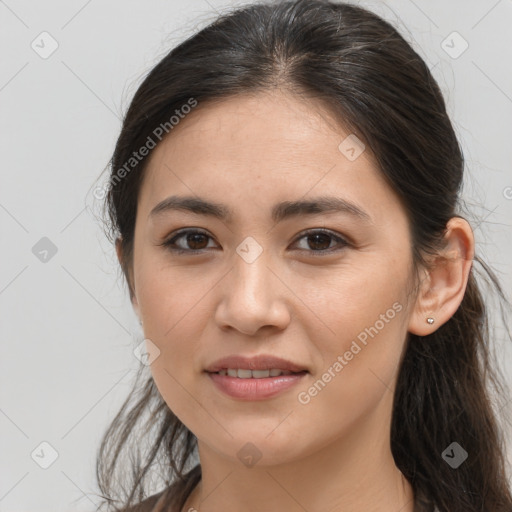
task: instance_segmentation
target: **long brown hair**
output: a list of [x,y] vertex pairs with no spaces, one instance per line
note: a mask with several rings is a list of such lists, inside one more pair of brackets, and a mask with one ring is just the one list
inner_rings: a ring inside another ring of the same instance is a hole
[[[148,74],[131,101],[110,164],[111,174],[105,205],[109,220],[109,235],[112,241],[120,237],[123,257],[122,267],[132,298],[133,292],[130,274],[138,196],[147,158],[127,167],[133,152],[155,137],[155,130],[192,99],[200,104],[217,99],[279,87],[293,94],[313,96],[323,101],[333,114],[371,149],[385,178],[403,201],[410,221],[415,269],[427,264],[426,256],[437,252],[449,219],[463,211],[460,196],[465,161],[439,88],[424,61],[390,23],[361,7],[324,0],[299,0],[245,6],[221,17],[171,50]],[[426,338],[408,334],[405,353],[399,372],[393,408],[391,446],[396,465],[413,486],[418,511],[423,503],[442,512],[511,512],[512,498],[506,475],[503,436],[490,394],[505,398],[504,382],[493,357],[490,312],[476,274],[496,292],[503,316],[509,304],[493,271],[476,255],[462,303],[451,319]],[[107,510],[123,510],[147,498],[148,482],[157,474],[163,486],[173,486],[166,496],[166,510],[179,511],[202,474],[197,457],[197,439],[166,405],[144,366],[140,369],[133,390],[105,434],[98,453],[97,478]],[[456,470],[444,461],[441,453],[455,441],[468,452],[468,459]],[[144,506],[132,510],[150,510],[149,500]]]

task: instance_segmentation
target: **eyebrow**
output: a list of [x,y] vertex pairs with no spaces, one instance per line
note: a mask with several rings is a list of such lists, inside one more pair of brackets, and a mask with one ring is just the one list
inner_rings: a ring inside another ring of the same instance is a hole
[[[273,206],[271,214],[272,220],[277,223],[291,217],[303,215],[312,215],[324,213],[343,213],[354,217],[366,223],[372,224],[373,220],[368,213],[355,204],[343,198],[328,196],[321,196],[309,200],[289,201],[280,202]],[[192,196],[170,196],[157,204],[150,212],[149,217],[154,217],[169,211],[184,211],[216,218],[229,224],[233,222],[233,213],[227,206],[200,198]]]

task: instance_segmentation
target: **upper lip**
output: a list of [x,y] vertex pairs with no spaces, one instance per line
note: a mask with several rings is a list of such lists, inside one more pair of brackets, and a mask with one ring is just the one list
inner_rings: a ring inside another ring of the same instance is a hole
[[249,357],[238,355],[233,355],[216,360],[204,370],[211,373],[217,372],[223,369],[243,369],[258,370],[275,369],[288,370],[292,372],[296,372],[309,371],[303,366],[292,362],[279,357],[265,354]]

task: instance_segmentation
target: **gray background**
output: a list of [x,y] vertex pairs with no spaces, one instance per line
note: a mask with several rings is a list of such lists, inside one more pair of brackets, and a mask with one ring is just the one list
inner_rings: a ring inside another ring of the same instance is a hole
[[[0,219],[2,242],[0,273],[1,356],[0,419],[0,511],[48,511],[95,510],[94,458],[101,435],[125,398],[139,363],[132,351],[143,337],[119,273],[114,251],[104,236],[96,214],[99,204],[93,192],[113,150],[120,127],[120,118],[145,73],[174,45],[209,22],[233,2],[208,0],[138,1],[33,1],[0,0],[0,90],[1,156]],[[395,0],[384,2],[359,2],[394,23],[427,61],[443,91],[468,163],[464,197],[481,221],[473,222],[479,252],[502,277],[505,290],[512,290],[512,139],[512,72],[510,64],[512,0],[451,1]],[[512,367],[512,344],[499,343],[502,366]],[[52,49],[49,36],[38,36],[46,30],[58,44],[56,51],[45,59],[39,53]],[[59,456],[46,470],[37,464],[50,461],[51,449],[41,443],[48,442]],[[457,31],[470,47],[455,59],[465,42],[452,32]],[[42,237],[47,237],[58,251],[53,254]]]

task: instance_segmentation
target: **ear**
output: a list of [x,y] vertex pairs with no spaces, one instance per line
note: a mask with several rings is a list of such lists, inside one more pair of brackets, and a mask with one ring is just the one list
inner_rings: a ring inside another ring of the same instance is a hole
[[[409,321],[408,331],[419,336],[425,336],[433,332],[450,319],[454,315],[463,299],[474,256],[474,238],[472,230],[468,222],[460,217],[452,217],[447,224],[444,237],[445,245],[441,252],[434,258],[433,267],[430,271],[425,271],[425,276],[422,280],[414,308],[411,313]],[[433,318],[434,322],[429,324],[426,318]]]
[[118,260],[127,281],[130,294],[130,299],[132,303],[133,308],[138,318],[140,319],[140,310],[136,295],[132,283],[133,281],[132,276],[125,266],[125,262],[123,256],[122,245],[122,241],[121,237],[117,237],[115,242],[115,246]]

